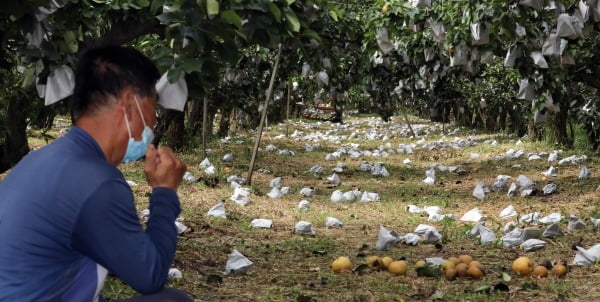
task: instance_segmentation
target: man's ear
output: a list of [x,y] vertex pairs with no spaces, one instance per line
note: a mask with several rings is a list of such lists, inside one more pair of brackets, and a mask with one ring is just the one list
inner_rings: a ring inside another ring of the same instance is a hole
[[117,101],[117,105],[119,109],[124,111],[126,115],[128,120],[132,119],[133,106],[135,106],[134,101],[135,94],[134,93],[132,89],[128,88],[125,88],[119,96]]

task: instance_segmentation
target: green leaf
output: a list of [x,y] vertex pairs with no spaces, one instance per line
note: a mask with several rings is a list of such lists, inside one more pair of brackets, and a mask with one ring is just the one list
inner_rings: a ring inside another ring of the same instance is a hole
[[74,31],[66,31],[63,37],[64,40],[67,44],[76,43],[77,39],[76,35]]
[[318,34],[318,33],[313,30],[309,29],[305,29],[304,31],[303,29],[302,36],[303,36],[310,39],[313,39],[320,43],[322,42],[321,38]]
[[291,10],[287,9],[285,12],[286,21],[288,28],[294,32],[299,32],[300,28],[300,23],[295,13]]
[[68,43],[67,46],[71,54],[72,53],[77,53],[78,49],[78,45],[75,41],[74,43]]
[[288,6],[294,3],[296,0],[287,0],[287,4]]
[[523,290],[535,290],[539,288],[539,287],[536,283],[530,282],[524,282],[522,285]]
[[169,12],[165,12],[155,17],[160,21],[160,24],[168,24],[172,21],[174,20],[174,14]]
[[240,16],[234,11],[230,10],[226,10],[221,12],[220,17],[223,21],[227,23],[236,26],[239,30],[242,26],[242,20]]
[[216,0],[207,0],[206,4],[207,6],[207,13],[209,16],[213,16],[219,14],[219,2]]
[[35,66],[34,68],[33,66],[27,69],[26,69],[23,75],[23,77],[22,88],[26,88],[35,84],[35,78],[36,80],[35,71]]
[[149,6],[150,4],[148,0],[137,0],[136,3],[139,7],[144,8]]
[[281,22],[281,19],[282,15],[281,11],[277,5],[271,2],[269,4],[269,9],[271,13],[277,22]]
[[70,47],[66,42],[59,40],[55,42],[58,47],[58,50],[62,53],[71,53]]
[[491,288],[489,285],[484,285],[486,286],[482,286],[474,290],[474,292],[489,292]]
[[441,275],[441,271],[439,267],[434,267],[428,263],[424,266],[416,269],[417,275],[421,277],[421,276],[428,277],[437,277]]
[[332,10],[329,10],[329,15],[333,20],[337,22],[338,20],[338,16],[336,12]]
[[155,15],[161,8],[162,10],[163,3],[164,5],[165,0],[153,0],[151,4],[150,9],[151,14]]
[[170,83],[174,83],[179,80],[180,76],[181,76],[182,70],[181,68],[172,68],[174,69],[170,69],[167,74],[167,78]]
[[195,59],[189,58],[187,58],[183,60],[182,65],[183,70],[187,73],[190,73],[195,71],[199,72],[202,71],[202,67],[203,63],[200,61]]
[[506,273],[503,272],[502,274],[502,278],[504,282],[510,282],[512,280],[511,276]]

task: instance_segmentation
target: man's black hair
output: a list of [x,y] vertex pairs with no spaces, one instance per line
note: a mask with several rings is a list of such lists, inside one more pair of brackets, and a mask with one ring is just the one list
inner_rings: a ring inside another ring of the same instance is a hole
[[155,84],[160,75],[155,65],[150,59],[134,48],[117,46],[105,46],[92,49],[84,53],[80,60],[75,76],[75,86],[72,101],[72,118],[74,122],[84,114],[89,113],[103,106],[108,105],[112,97],[118,97],[124,89],[130,88],[143,97],[153,96]]

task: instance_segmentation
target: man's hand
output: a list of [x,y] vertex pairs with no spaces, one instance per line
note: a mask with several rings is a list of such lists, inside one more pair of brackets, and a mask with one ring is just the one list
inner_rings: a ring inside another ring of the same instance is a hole
[[159,187],[164,187],[176,190],[181,183],[183,175],[187,169],[185,164],[178,158],[175,155],[169,147],[160,147],[158,150],[152,143],[147,149],[146,153],[145,168],[145,172],[148,183],[152,188]]

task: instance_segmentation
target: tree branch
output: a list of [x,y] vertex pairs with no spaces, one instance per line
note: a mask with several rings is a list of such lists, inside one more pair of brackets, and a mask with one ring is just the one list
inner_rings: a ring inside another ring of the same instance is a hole
[[162,37],[164,37],[165,31],[165,27],[159,23],[159,22],[156,18],[152,18],[150,22],[142,22],[142,20],[133,19],[129,18],[130,19],[123,20],[112,25],[111,29],[105,33],[102,37],[94,39],[87,39],[82,42],[79,53],[80,54],[91,48],[99,47],[109,45],[121,45],[129,42],[142,36],[150,34],[157,34]]

